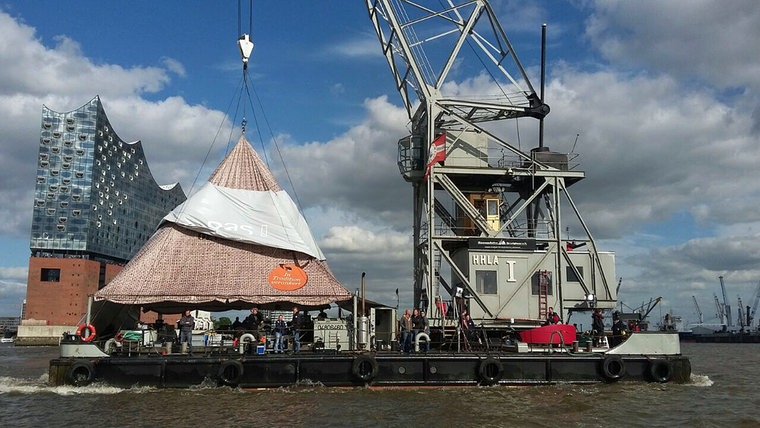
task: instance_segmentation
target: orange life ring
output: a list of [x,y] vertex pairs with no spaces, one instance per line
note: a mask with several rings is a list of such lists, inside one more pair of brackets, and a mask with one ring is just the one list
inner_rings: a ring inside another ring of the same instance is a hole
[[[78,328],[76,332],[76,336],[80,337],[83,342],[90,342],[95,339],[96,331],[95,327],[91,324],[81,324]],[[88,337],[83,337],[82,335],[85,328],[88,332]]]

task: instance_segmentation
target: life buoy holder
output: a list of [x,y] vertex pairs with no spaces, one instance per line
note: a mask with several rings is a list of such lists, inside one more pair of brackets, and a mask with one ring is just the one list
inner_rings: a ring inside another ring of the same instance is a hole
[[95,374],[94,365],[89,361],[77,361],[68,368],[65,374],[66,381],[71,385],[79,387],[88,385],[95,379]]
[[353,360],[352,367],[352,374],[358,379],[364,382],[371,382],[377,374],[378,370],[378,365],[376,360],[372,357],[368,355],[360,355]]
[[662,359],[651,360],[649,368],[649,373],[652,378],[655,382],[663,383],[667,382],[671,379],[673,372],[672,366],[669,361]]
[[616,381],[620,379],[625,376],[626,372],[625,364],[622,358],[615,355],[611,355],[604,358],[602,365],[602,372],[605,378],[610,381]]
[[235,387],[239,384],[240,380],[243,376],[244,370],[242,363],[236,360],[228,360],[221,363],[218,374],[219,378],[223,384],[228,386]]
[[479,364],[478,372],[481,379],[481,383],[485,385],[492,385],[497,384],[501,380],[503,373],[503,367],[501,363],[498,359],[492,357],[488,357]]
[[[90,342],[94,339],[96,335],[96,331],[95,327],[91,324],[81,324],[78,328],[76,332],[76,336],[80,337],[83,342]],[[84,330],[88,330],[88,335],[85,337],[83,336]]]

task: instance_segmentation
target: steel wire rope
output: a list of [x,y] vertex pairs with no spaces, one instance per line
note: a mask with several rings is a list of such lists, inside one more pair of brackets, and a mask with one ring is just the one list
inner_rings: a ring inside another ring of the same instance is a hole
[[[414,30],[412,25],[401,28],[404,34],[410,40],[409,46],[413,52],[413,58],[407,58],[407,64],[410,65],[412,61],[416,61],[419,66],[419,71],[424,75],[420,77],[424,80],[417,85],[426,85],[428,80],[434,83],[436,83],[435,74],[422,46],[425,41],[421,41]],[[404,1],[396,0],[393,2],[396,15],[405,19],[404,23],[410,23],[411,21],[403,5]],[[418,97],[424,93],[421,86],[416,89]],[[397,50],[399,52],[403,54],[403,51]]]
[[[255,98],[261,112],[262,119],[269,132],[269,136],[281,162],[289,185],[293,192],[296,204],[299,210],[305,217],[298,193],[293,182],[285,161],[277,139],[275,136],[268,119],[264,112],[263,105],[253,85],[246,84],[245,88],[248,95],[248,99],[251,104],[252,113],[254,111],[253,100]],[[267,166],[271,168],[265,147],[264,146],[264,139],[261,133],[261,128],[259,125],[257,114],[253,114],[255,124],[267,165]],[[251,96],[251,90],[252,88],[253,96]]]
[[[473,46],[469,36],[466,41],[469,48],[480,63],[482,67],[493,81],[502,94],[510,103],[512,102],[510,97],[506,92],[499,81],[488,67],[481,56]],[[519,126],[519,118],[515,118],[515,125],[517,137],[518,150],[522,151],[521,146],[521,138]],[[456,14],[459,20],[461,26],[464,22],[458,10],[451,11]],[[511,54],[515,61],[519,61],[513,51]],[[473,31],[473,38],[477,36],[480,37],[477,32]],[[495,49],[492,45],[491,47]]]

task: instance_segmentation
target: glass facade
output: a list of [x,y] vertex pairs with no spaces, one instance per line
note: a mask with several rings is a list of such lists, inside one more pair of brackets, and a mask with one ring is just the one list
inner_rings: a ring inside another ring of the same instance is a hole
[[72,112],[60,113],[43,107],[30,248],[35,256],[70,255],[117,261],[128,261],[153,233],[160,220],[171,210],[187,198],[179,184],[167,189],[156,184],[148,167],[140,142],[130,143],[123,142],[112,129],[99,98],[95,98]]

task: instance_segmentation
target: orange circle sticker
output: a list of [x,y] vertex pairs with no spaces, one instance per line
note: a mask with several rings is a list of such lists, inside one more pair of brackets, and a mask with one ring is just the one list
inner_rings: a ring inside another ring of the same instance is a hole
[[305,271],[296,265],[288,264],[282,264],[270,271],[268,278],[268,283],[274,288],[283,291],[291,291],[296,290],[304,286],[307,281],[307,275]]

